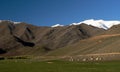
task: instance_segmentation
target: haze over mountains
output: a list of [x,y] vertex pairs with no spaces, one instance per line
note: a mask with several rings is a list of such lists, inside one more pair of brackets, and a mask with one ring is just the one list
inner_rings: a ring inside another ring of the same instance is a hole
[[[120,25],[119,21],[112,21],[94,20],[88,20],[78,23],[74,23],[70,25],[66,26],[60,26],[58,25],[50,27],[42,26],[36,26],[22,22],[3,21],[0,21],[0,55],[3,56],[8,56],[25,55],[44,56],[76,56],[80,55],[99,54],[104,54],[115,53],[119,54],[120,51],[119,46],[120,48],[119,42],[120,44]],[[119,57],[112,57],[113,59]]]

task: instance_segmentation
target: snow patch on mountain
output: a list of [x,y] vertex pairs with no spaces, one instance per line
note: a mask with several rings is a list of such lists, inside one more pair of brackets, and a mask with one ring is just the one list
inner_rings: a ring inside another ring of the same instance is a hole
[[11,23],[16,24],[20,24],[21,22],[10,21]]
[[0,20],[0,24],[1,23],[6,21],[14,24],[20,24],[22,22],[16,22],[9,20]]
[[[103,19],[99,20],[89,19],[90,20],[86,20],[76,23],[69,24],[70,26],[73,25],[79,25],[84,23],[85,24],[89,25],[100,28],[106,29],[106,30],[110,28],[114,25],[116,25],[120,24],[120,21],[114,20],[107,21],[105,20],[101,20]],[[63,26],[65,25],[55,24],[57,25],[53,25],[52,27]]]
[[12,22],[15,24],[20,24],[22,22]]
[[2,21],[3,20],[0,20],[0,24]]
[[60,24],[56,24],[50,27],[60,27],[65,26]]
[[75,25],[78,25],[84,23],[88,25],[91,25],[99,28],[108,29],[114,25],[116,25],[120,24],[120,21],[113,21],[115,20],[110,21],[100,20],[88,19],[90,20],[87,20],[80,22]]

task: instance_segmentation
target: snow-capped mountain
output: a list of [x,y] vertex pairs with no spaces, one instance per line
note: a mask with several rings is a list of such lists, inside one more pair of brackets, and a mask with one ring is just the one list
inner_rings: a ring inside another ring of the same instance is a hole
[[120,21],[110,21],[100,20],[88,19],[90,20],[86,20],[78,23],[71,24],[74,25],[78,25],[84,23],[85,24],[94,26],[100,28],[107,29],[113,26],[113,25],[117,25],[120,24]]
[[[51,27],[41,26],[37,26],[29,24],[23,22],[19,24],[19,22],[9,21],[5,20],[5,21],[2,20],[0,24],[0,55],[7,56],[26,55],[32,55],[33,53],[33,51],[36,55],[40,55],[45,54],[45,55],[49,54],[48,52],[54,51],[57,53],[60,50],[57,48],[63,48],[63,51],[66,51],[66,46],[67,48],[67,50],[72,50],[69,52],[64,54],[67,55],[74,51],[76,52],[80,49],[78,53],[78,54],[75,55],[80,55],[81,53],[85,54],[83,53],[89,54],[94,52],[95,54],[98,50],[98,53],[106,53],[106,49],[107,50],[111,52],[116,51],[120,52],[118,50],[120,39],[118,36],[120,35],[120,25],[117,25],[113,27],[108,30],[104,30],[107,29],[111,26],[117,24],[119,24],[119,21],[113,21],[95,20],[87,20],[77,23],[72,23],[70,27],[70,25],[68,25],[64,27],[58,27],[56,26],[64,26],[59,24],[58,24]],[[40,52],[36,51],[36,49],[39,49]],[[98,26],[96,27],[94,27],[90,25]],[[84,51],[84,53],[82,49],[86,49]],[[57,27],[56,28],[51,28],[53,27]],[[75,47],[75,50],[72,48]],[[110,50],[107,49],[110,47]],[[63,55],[62,53],[61,57]],[[86,24],[81,24],[84,23]],[[102,28],[97,28],[100,27]],[[105,44],[107,45],[102,45]],[[14,49],[14,54],[13,52]],[[24,52],[25,54],[22,53]],[[75,25],[77,26],[74,26]],[[103,29],[104,28],[106,29]],[[57,49],[57,52],[56,51]],[[86,59],[86,56],[85,57]]]
[[[114,25],[116,25],[120,24],[120,21],[116,21],[114,20],[110,21],[100,20],[88,19],[90,20],[85,20],[78,23],[74,23],[70,24],[70,26],[73,25],[79,25],[83,23],[85,24],[94,26],[99,28],[108,29]],[[53,27],[62,26],[64,25],[59,25],[61,24],[57,25],[51,26]]]

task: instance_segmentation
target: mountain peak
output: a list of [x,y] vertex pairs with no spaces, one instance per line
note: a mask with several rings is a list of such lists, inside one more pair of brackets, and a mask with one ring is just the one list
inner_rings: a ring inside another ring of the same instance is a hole
[[[90,25],[95,27],[102,28],[106,30],[110,28],[114,25],[116,25],[120,24],[120,21],[114,20],[108,20],[110,21],[99,19],[101,20],[87,19],[89,20],[85,20],[77,23],[73,23],[69,24],[70,26],[73,25],[79,25],[84,23],[85,24]],[[63,26],[65,25],[57,24],[52,26],[50,27],[53,27]]]
[[120,24],[120,21],[113,20],[109,21],[104,20],[100,20],[88,19],[90,20],[86,20],[79,23],[77,24],[85,23],[85,24],[94,26],[99,28],[108,29],[114,25],[116,25]]
[[0,23],[5,22],[9,22],[15,24],[20,24],[22,22],[17,22],[9,20],[0,20]]
[[65,26],[60,24],[56,24],[50,27],[60,27]]

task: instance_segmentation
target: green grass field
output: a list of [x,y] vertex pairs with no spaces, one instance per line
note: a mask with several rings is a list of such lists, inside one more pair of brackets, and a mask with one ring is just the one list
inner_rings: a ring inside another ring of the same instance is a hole
[[36,61],[20,60],[1,60],[0,63],[0,72],[119,72],[120,70],[120,61],[104,62],[76,62],[60,61]]

